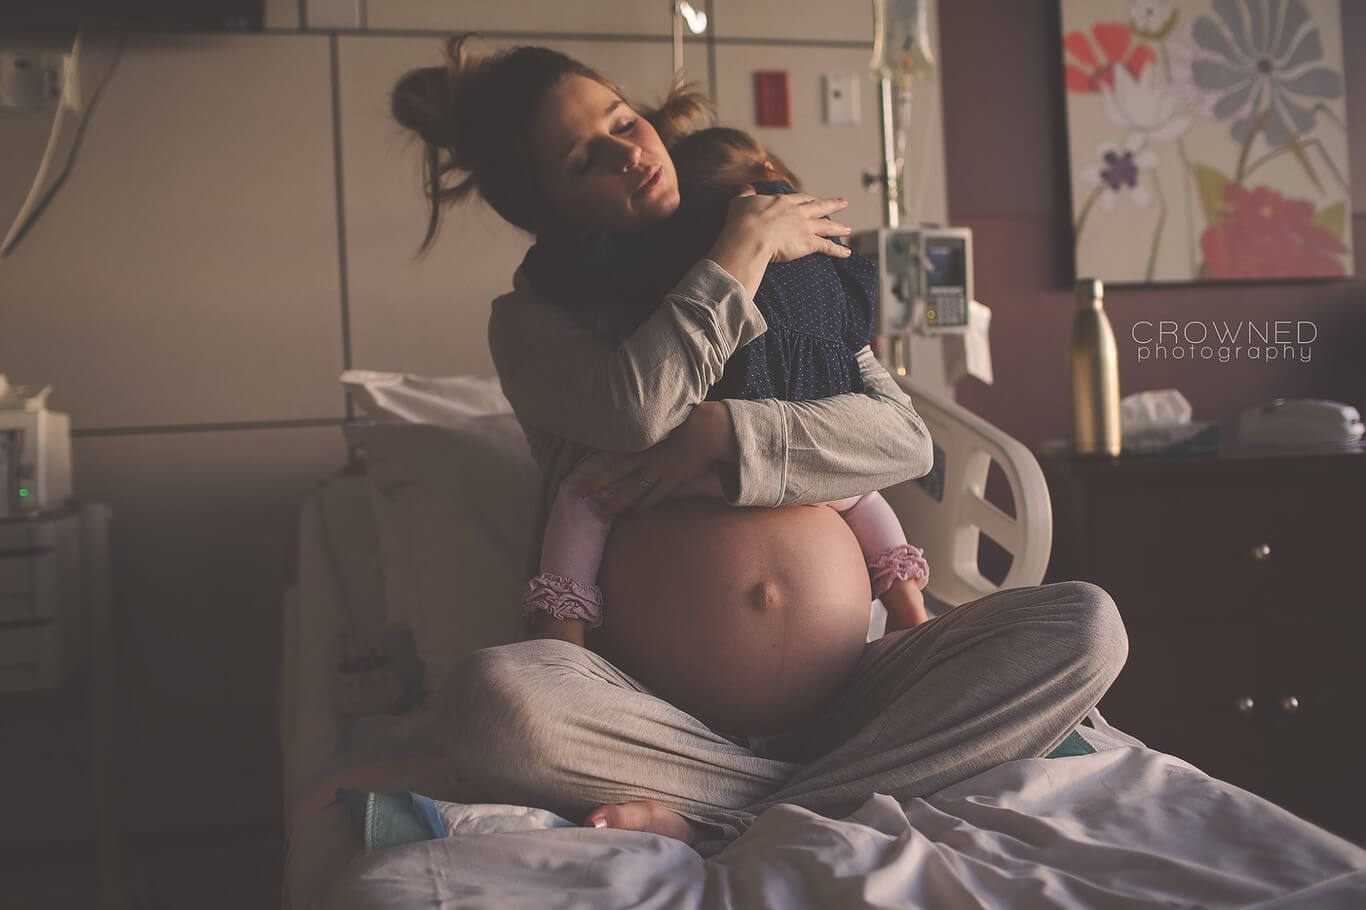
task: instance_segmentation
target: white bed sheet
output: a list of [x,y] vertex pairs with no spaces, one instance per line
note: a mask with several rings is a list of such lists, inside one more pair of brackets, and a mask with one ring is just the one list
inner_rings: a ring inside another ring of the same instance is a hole
[[[302,515],[298,586],[287,600],[280,730],[285,758],[287,845],[284,906],[290,910],[335,906],[361,910],[406,910],[419,907],[814,907],[1136,907],[1141,906],[1366,907],[1366,852],[1254,796],[1106,728],[1087,734],[1102,750],[1095,755],[1011,762],[927,798],[898,802],[876,795],[842,821],[783,805],[766,812],[738,842],[705,861],[685,845],[653,835],[571,828],[453,836],[365,854],[358,830],[332,797],[338,786],[386,792],[408,790],[448,799],[457,789],[414,732],[424,721],[420,714],[345,722],[331,712],[330,684],[339,622],[336,578],[328,572],[315,503],[310,501]],[[331,531],[327,541],[342,558],[363,558],[366,535]],[[323,488],[323,495],[355,496],[364,479],[346,477]]]
[[1093,755],[1009,762],[924,799],[897,800],[876,794],[844,820],[834,820],[785,804],[766,811],[741,838],[707,861],[679,842],[655,835],[574,827],[464,834],[366,853],[350,865],[337,885],[332,906],[346,910],[609,908],[810,908],[814,910],[917,907],[1092,908],[1182,907],[1355,908],[1366,906],[1366,852],[1254,795],[1209,777],[1173,756],[1115,740]]

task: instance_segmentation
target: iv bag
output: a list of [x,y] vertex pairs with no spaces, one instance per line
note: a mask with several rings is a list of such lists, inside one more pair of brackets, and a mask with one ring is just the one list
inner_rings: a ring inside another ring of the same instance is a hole
[[888,76],[902,83],[913,77],[920,79],[933,77],[936,62],[929,44],[928,7],[926,0],[873,0],[874,14],[874,48],[870,67],[879,77]]

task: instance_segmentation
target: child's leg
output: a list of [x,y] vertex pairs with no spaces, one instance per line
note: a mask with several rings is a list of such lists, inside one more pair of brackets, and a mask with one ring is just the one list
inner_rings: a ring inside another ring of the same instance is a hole
[[578,579],[586,584],[596,582],[612,523],[587,497],[571,492],[562,483],[552,504],[547,521],[541,554],[540,570]]
[[874,597],[879,597],[897,580],[914,580],[918,588],[923,588],[928,579],[928,565],[923,558],[923,551],[909,544],[899,520],[890,506],[878,491],[830,502],[831,506],[842,515],[856,536],[872,576],[872,589]]
[[[531,580],[523,600],[523,613],[529,616],[532,610],[545,609],[558,619],[585,619],[592,628],[601,625],[603,599],[601,590],[596,584],[612,523],[587,497],[571,492],[562,484],[552,504],[543,539],[539,574]],[[685,496],[724,497],[718,473],[710,470],[682,486],[669,497]]]
[[562,483],[549,511],[541,549],[540,573],[530,581],[523,599],[523,614],[529,619],[534,610],[544,609],[557,619],[583,619],[593,628],[602,624],[602,592],[596,582],[612,523],[586,497],[572,492]]

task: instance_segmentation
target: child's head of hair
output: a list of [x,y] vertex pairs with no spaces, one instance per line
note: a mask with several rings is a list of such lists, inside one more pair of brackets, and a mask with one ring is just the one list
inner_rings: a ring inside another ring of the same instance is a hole
[[710,102],[694,85],[676,81],[662,104],[645,113],[668,149],[676,171],[680,191],[684,194],[703,188],[735,188],[755,181],[785,180],[798,190],[802,187],[794,173],[775,155],[765,149],[753,136],[738,129],[705,125],[714,119],[714,111]]
[[741,130],[725,127],[711,127],[687,133],[668,147],[676,169],[680,190],[685,196],[691,191],[703,188],[727,188],[738,187],[756,181],[786,181],[797,190],[801,189],[800,180],[778,157],[767,150],[751,135]]

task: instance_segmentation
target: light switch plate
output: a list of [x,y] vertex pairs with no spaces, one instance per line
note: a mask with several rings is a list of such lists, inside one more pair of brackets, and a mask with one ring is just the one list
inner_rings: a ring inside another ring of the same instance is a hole
[[859,79],[857,75],[852,73],[828,73],[823,76],[825,121],[829,125],[849,125],[858,124],[860,119]]

